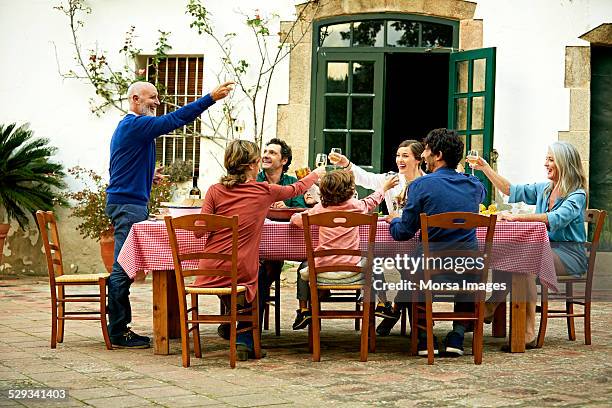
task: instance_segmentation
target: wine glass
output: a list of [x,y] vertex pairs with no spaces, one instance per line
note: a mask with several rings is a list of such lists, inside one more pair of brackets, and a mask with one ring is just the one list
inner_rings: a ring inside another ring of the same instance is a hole
[[[340,155],[342,154],[342,149],[340,148],[331,148],[330,155],[331,156],[331,154],[335,154]],[[337,163],[338,162],[332,162],[334,164],[333,168],[336,169],[338,168]],[[331,161],[331,157],[330,157],[330,161]]]
[[316,155],[316,159],[315,161],[316,167],[326,166],[327,164],[327,155],[322,153],[320,153]]
[[477,150],[471,149],[473,150],[469,150],[467,154],[466,159],[470,166],[472,171],[472,175],[474,176],[474,169],[473,165],[475,165],[476,164],[478,160],[479,154]]

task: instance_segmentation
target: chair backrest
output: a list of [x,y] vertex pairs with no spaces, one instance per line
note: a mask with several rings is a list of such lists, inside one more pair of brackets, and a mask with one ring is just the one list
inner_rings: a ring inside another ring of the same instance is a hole
[[[447,257],[455,258],[460,257],[482,258],[482,262],[474,264],[474,268],[468,269],[463,266],[463,275],[477,275],[481,283],[486,283],[489,269],[495,228],[497,217],[493,216],[487,216],[466,212],[450,212],[429,216],[424,213],[420,213],[421,229],[421,234],[424,256],[424,276],[427,281],[434,275],[444,274],[448,275],[449,271],[436,266],[444,263],[427,261],[431,259],[443,259]],[[428,228],[453,229],[472,229],[482,227],[487,228],[484,245],[471,246],[461,242],[453,243],[433,243],[429,241]],[[451,244],[447,247],[446,245],[436,248],[436,245]],[[456,248],[451,247],[456,245]]]
[[[232,292],[235,294],[237,282],[238,248],[238,216],[228,217],[210,214],[193,214],[174,218],[169,216],[164,217],[170,242],[177,281],[177,285],[184,290],[184,278],[191,276],[205,276],[230,277],[231,281]],[[199,238],[203,237],[207,234],[219,231],[225,229],[230,229],[232,240],[230,253],[222,253],[200,251],[194,252],[182,251],[188,246],[179,244],[179,236],[185,232],[192,234]],[[227,262],[231,265],[229,269],[215,269],[185,268],[182,262],[192,260],[203,260],[205,259],[219,260]]]
[[46,256],[49,276],[51,285],[55,285],[55,278],[64,274],[63,266],[62,255],[56,219],[55,218],[53,212],[38,210],[36,214],[37,223],[40,231]]
[[332,255],[346,255],[363,257],[363,252],[358,249],[328,249],[315,251],[312,236],[311,226],[334,228],[342,227],[347,228],[358,227],[362,225],[369,226],[368,245],[365,268],[367,280],[371,271],[373,259],[373,249],[375,241],[378,216],[375,214],[364,214],[347,211],[332,211],[312,215],[306,214],[302,214],[306,251],[309,269],[314,275],[325,272],[336,272],[341,271],[362,272],[363,267],[355,265],[331,265],[316,267],[315,259]]
[[603,210],[591,209],[587,209],[585,215],[585,222],[594,225],[592,240],[593,241],[585,243],[589,254],[587,276],[587,289],[590,293],[591,289],[596,259],[597,250],[599,245],[600,236],[603,228],[607,212]]

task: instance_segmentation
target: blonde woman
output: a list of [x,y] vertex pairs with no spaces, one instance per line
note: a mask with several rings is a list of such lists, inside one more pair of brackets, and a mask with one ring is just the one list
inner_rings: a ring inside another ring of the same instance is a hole
[[[248,303],[252,302],[255,298],[258,282],[259,258],[259,249],[264,221],[269,208],[273,203],[304,194],[318,179],[324,169],[317,169],[296,183],[285,186],[256,181],[261,157],[259,148],[255,143],[243,140],[233,140],[226,149],[224,160],[227,175],[221,178],[220,182],[211,186],[206,193],[201,212],[226,216],[239,215],[238,270],[238,283],[247,287],[245,296]],[[230,253],[232,245],[232,235],[230,230],[216,232],[206,241],[205,250],[209,252]],[[253,346],[252,331],[238,334],[237,340],[238,356],[239,360],[244,360],[253,354]],[[229,286],[230,277],[197,277],[194,286]],[[200,262],[200,268],[224,268],[226,261],[207,259]],[[260,304],[260,315],[263,310]]]
[[[548,181],[531,184],[511,184],[507,179],[496,173],[481,156],[473,167],[477,170],[481,170],[500,191],[509,196],[509,203],[523,202],[536,206],[535,214],[500,214],[500,218],[509,221],[522,221],[541,222],[546,224],[553,252],[556,275],[581,275],[587,271],[587,255],[583,244],[586,240],[586,233],[584,225],[584,215],[587,203],[586,178],[581,159],[576,148],[567,142],[554,142],[549,147],[544,164]],[[535,347],[536,338],[535,329],[535,302],[529,302],[527,310],[526,340],[528,349]],[[536,288],[534,279],[529,282],[530,299],[535,299]],[[489,303],[487,315],[492,315],[497,303]]]

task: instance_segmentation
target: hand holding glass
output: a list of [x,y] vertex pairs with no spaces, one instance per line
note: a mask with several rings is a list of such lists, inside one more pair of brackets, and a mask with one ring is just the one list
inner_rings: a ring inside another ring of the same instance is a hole
[[337,167],[337,160],[332,160],[332,155],[335,159],[336,157],[333,155],[341,155],[342,153],[342,149],[340,148],[331,148],[330,155],[329,154],[330,163],[331,161],[334,165],[334,169],[338,168]]
[[479,154],[477,150],[471,150],[467,152],[466,160],[469,164],[472,170],[472,175],[474,175],[474,169],[473,165],[475,165],[478,161]]

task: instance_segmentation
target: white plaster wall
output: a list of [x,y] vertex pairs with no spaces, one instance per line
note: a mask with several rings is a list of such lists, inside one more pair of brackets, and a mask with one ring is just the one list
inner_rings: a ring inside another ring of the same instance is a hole
[[612,0],[482,0],[477,2],[476,17],[484,20],[483,34],[485,47],[497,47],[494,147],[500,152],[499,171],[513,183],[531,182],[545,180],[543,165],[548,144],[558,139],[557,131],[569,129],[569,89],[564,89],[565,59],[565,46],[589,46],[588,42],[580,40],[579,36],[603,23],[612,21]]
[[[577,37],[603,22],[612,22],[612,0],[480,0],[475,15],[484,20],[484,46],[497,46],[495,146],[500,153],[499,170],[515,183],[543,179],[542,163],[547,144],[557,139],[557,131],[569,128],[569,91],[563,87],[565,45],[588,45]],[[0,123],[29,121],[37,136],[49,137],[58,149],[58,159],[68,167],[79,164],[107,175],[109,140],[121,114],[111,110],[100,118],[90,113],[88,99],[93,96],[91,87],[79,81],[62,79],[59,75],[54,48],[55,44],[61,69],[65,71],[73,67],[73,52],[66,17],[51,8],[58,2],[53,0],[0,0],[0,53],[3,61],[0,79]],[[220,60],[217,49],[188,27],[190,21],[185,12],[186,1],[130,0],[89,1],[93,13],[86,17],[86,26],[81,35],[85,48],[96,47],[108,51],[110,56],[116,56],[129,27],[135,24],[137,36],[136,45],[151,53],[159,29],[173,32],[169,40],[173,54],[200,53],[205,55],[204,89],[211,89],[217,83],[212,73],[219,70]],[[250,61],[257,57],[256,50],[235,10],[252,11],[258,7],[262,14],[273,11],[279,13],[283,19],[291,19],[296,1],[274,0],[259,1],[231,0],[212,0],[204,2],[211,12],[219,32],[238,31],[241,36],[235,52]],[[266,120],[266,138],[275,135],[276,103],[285,103],[287,98],[287,65],[283,64],[277,72]],[[204,186],[217,180],[221,170],[213,162],[211,154],[221,156],[221,151],[204,148],[202,169],[208,169],[200,183]],[[246,106],[240,115],[247,125],[243,138],[253,137]]]
[[[60,0],[0,0],[0,54],[3,62],[0,80],[0,123],[30,122],[36,136],[50,138],[52,145],[58,147],[57,159],[67,167],[78,165],[93,169],[108,178],[109,141],[122,113],[116,110],[110,110],[99,118],[91,113],[88,100],[94,96],[91,86],[76,80],[62,79],[58,72],[58,63],[63,72],[76,66],[72,59],[74,55],[67,17],[52,8]],[[136,27],[136,46],[143,49],[143,53],[152,53],[159,29],[172,32],[169,42],[172,47],[171,54],[204,54],[205,62],[204,90],[211,90],[218,82],[212,73],[220,71],[220,58],[217,47],[189,27],[190,17],[184,13],[187,1],[136,0],[132,1],[105,0],[86,2],[92,9],[92,13],[84,17],[85,27],[80,34],[86,58],[88,49],[97,47],[117,62],[123,63],[117,51],[122,47],[126,32],[132,24]],[[235,48],[235,56],[251,61],[256,57],[256,49],[237,11],[252,13],[258,8],[263,15],[274,11],[284,19],[290,19],[294,14],[293,2],[275,1],[214,0],[203,2],[212,14],[215,25],[221,34],[232,31],[239,33],[240,39]],[[266,139],[274,136],[276,120],[276,103],[286,103],[288,86],[286,62],[279,67],[267,111],[266,124]],[[210,143],[203,150],[201,187],[217,181],[221,171],[209,155],[218,155],[222,164],[222,153]],[[248,108],[244,107],[238,117],[246,122],[246,129],[241,137],[251,139],[253,135]],[[220,106],[212,106],[213,110],[220,112]],[[276,33],[279,28],[273,28],[271,32]]]

